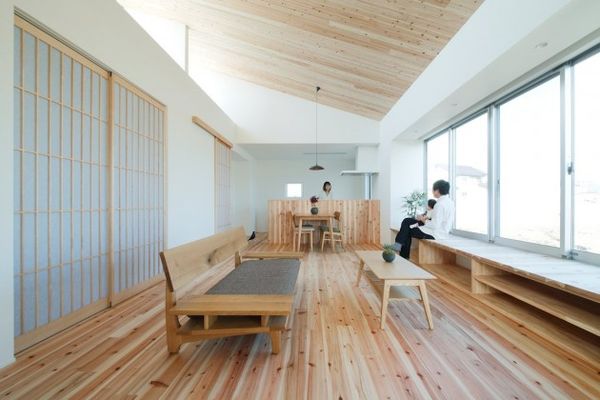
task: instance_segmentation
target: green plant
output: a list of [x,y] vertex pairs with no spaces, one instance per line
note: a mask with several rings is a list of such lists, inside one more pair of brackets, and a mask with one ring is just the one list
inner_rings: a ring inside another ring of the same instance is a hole
[[383,246],[383,252],[386,253],[390,253],[395,254],[396,252],[396,250],[393,244],[386,244],[384,245]]
[[415,218],[419,210],[425,205],[426,201],[426,193],[416,190],[407,196],[403,197],[404,201],[403,208],[407,216]]

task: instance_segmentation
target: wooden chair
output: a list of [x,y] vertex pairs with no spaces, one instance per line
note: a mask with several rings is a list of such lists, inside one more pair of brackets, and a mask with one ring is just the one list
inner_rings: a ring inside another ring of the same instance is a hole
[[[295,217],[290,210],[287,212],[288,220],[290,220],[293,227],[293,250],[296,251],[296,240],[298,233],[299,226]],[[313,226],[308,224],[303,224],[301,231],[301,239],[304,235],[308,236],[310,242],[310,246],[311,252],[313,249],[313,244],[314,232],[315,230]],[[298,252],[300,248],[300,243],[298,243]]]
[[335,243],[340,243],[341,246],[344,247],[343,242],[344,242],[342,221],[341,218],[341,213],[338,211],[334,212],[334,216],[333,237],[328,225],[324,227],[324,225],[320,227],[322,236],[321,239],[321,251],[325,250],[324,249],[325,241],[329,241],[333,240],[335,247]]

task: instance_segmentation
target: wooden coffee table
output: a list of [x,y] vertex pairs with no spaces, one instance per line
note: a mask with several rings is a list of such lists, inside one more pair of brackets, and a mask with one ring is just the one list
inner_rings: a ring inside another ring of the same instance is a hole
[[[360,261],[356,285],[357,287],[364,272],[368,280],[382,297],[381,314],[381,329],[385,329],[385,322],[388,303],[390,298],[397,298],[405,300],[414,300],[422,302],[428,323],[429,329],[433,329],[433,325],[426,288],[426,280],[432,279],[436,279],[435,276],[417,266],[411,262],[401,257],[397,256],[392,263],[385,262],[382,258],[382,251],[355,251],[356,254]],[[409,287],[418,287],[420,295],[419,295]]]

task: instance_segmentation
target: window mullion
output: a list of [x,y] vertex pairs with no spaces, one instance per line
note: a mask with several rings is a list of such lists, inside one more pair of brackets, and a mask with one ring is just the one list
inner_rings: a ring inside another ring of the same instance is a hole
[[[448,179],[451,184],[451,191],[450,195],[456,202],[456,137],[456,128],[453,128],[448,131],[449,138],[448,149],[449,152],[448,157]],[[456,229],[456,208],[455,206],[454,215],[454,219],[452,229]]]
[[497,135],[497,108],[491,105],[488,110],[488,194],[488,241],[493,242],[496,234],[496,227],[497,215],[496,211],[497,205],[496,197],[497,187],[497,167],[496,163],[497,155],[496,151],[497,147],[496,137]]
[[561,152],[560,163],[561,185],[561,239],[560,243],[562,256],[570,258],[572,257],[574,233],[573,228],[574,212],[573,208],[574,188],[573,182],[574,174],[569,167],[573,164],[573,110],[573,68],[570,64],[561,69]]

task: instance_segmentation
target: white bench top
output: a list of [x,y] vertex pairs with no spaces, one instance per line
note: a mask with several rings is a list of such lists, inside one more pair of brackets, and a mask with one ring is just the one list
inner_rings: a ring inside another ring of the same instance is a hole
[[476,240],[452,236],[448,239],[440,240],[422,240],[425,242],[457,254],[483,261],[488,264],[531,279],[572,293],[596,302],[600,302],[600,266],[591,265],[576,261],[563,259]]

